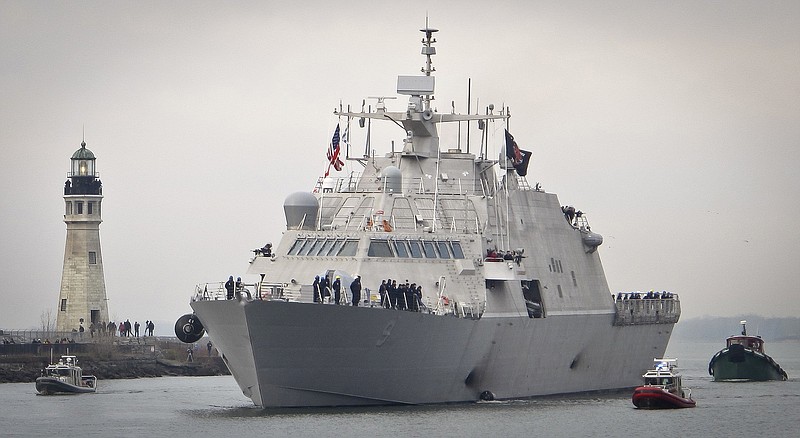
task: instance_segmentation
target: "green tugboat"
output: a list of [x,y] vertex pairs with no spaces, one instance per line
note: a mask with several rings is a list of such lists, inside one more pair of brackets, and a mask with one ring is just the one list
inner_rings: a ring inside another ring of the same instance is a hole
[[728,337],[726,347],[715,354],[710,361],[708,371],[715,381],[740,380],[760,381],[775,380],[787,380],[787,373],[769,356],[764,352],[764,340],[759,336],[751,336],[746,333],[746,321],[741,321],[742,327],[742,334]]

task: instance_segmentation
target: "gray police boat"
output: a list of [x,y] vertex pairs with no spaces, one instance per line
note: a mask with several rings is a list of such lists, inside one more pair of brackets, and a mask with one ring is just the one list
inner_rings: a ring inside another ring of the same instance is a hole
[[[185,342],[195,342],[207,332],[245,396],[261,407],[291,407],[453,403],[635,388],[655,357],[662,357],[681,309],[677,293],[641,299],[615,299],[609,289],[598,252],[603,237],[591,230],[586,214],[561,205],[556,195],[526,181],[530,152],[520,149],[508,129],[509,110],[487,106],[483,114],[440,113],[432,105],[435,84],[432,63],[436,30],[425,26],[422,51],[426,61],[420,76],[398,76],[397,93],[409,99],[398,112],[387,109],[389,98],[378,97],[375,109],[334,111],[346,130],[356,123],[368,132],[371,121],[393,123],[403,128],[402,147],[380,155],[370,148],[360,157],[341,157],[339,129],[329,147],[329,163],[338,170],[343,158],[359,163],[363,171],[320,178],[312,191],[289,194],[284,203],[286,228],[278,245],[256,249],[247,272],[257,279],[230,291],[220,283],[200,284],[190,302],[193,312],[176,321],[176,334]],[[439,127],[464,125],[480,133],[480,151],[470,154],[469,146],[440,144]],[[349,287],[354,279],[360,279],[361,295],[354,301]],[[331,292],[337,282],[340,288],[340,306]],[[399,284],[381,287],[388,278]]]

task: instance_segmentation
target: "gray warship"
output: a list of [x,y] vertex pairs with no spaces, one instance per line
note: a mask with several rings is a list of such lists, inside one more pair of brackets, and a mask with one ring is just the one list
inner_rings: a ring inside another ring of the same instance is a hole
[[[207,331],[244,394],[260,407],[291,407],[453,403],[635,388],[654,357],[662,357],[681,311],[678,295],[611,294],[598,253],[603,237],[591,229],[586,215],[561,206],[556,195],[526,181],[529,151],[520,150],[506,129],[499,154],[489,156],[489,133],[508,126],[509,110],[486,107],[482,114],[439,113],[432,105],[435,82],[432,63],[436,30],[425,25],[422,52],[426,60],[420,76],[398,76],[397,93],[409,99],[400,112],[387,110],[387,98],[378,98],[374,111],[335,110],[341,124],[365,126],[380,121],[403,127],[402,149],[378,155],[373,149],[354,159],[364,171],[320,178],[312,191],[289,194],[284,203],[286,228],[279,243],[255,250],[247,273],[258,279],[231,292],[221,283],[198,284],[190,304],[194,312],[178,319],[175,332],[184,341],[195,342]],[[479,154],[457,145],[440,145],[439,125],[469,123],[482,134]],[[380,286],[386,279],[422,286],[421,294],[398,293]],[[341,283],[341,306],[325,293],[314,278]],[[338,128],[328,156],[332,166],[340,166]],[[361,296],[354,301],[349,286],[355,278],[361,279]]]

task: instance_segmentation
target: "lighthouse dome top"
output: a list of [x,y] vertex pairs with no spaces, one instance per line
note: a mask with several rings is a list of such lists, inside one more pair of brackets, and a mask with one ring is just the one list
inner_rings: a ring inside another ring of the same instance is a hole
[[81,142],[81,148],[74,152],[71,159],[76,160],[85,160],[87,159],[94,160],[95,156],[92,151],[86,148],[86,142]]

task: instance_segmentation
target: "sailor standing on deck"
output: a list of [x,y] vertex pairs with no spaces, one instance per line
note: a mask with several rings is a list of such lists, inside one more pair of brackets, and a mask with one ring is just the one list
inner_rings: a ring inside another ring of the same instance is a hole
[[234,298],[234,290],[235,284],[234,280],[232,276],[229,276],[229,280],[225,283],[225,287],[227,294],[226,298],[229,300]]
[[386,280],[382,280],[382,282],[380,286],[379,287],[380,303],[381,307],[386,307],[386,301],[388,301]]
[[320,280],[319,276],[315,276],[315,277],[314,281],[312,285],[313,289],[313,302],[317,303],[318,302],[322,302],[322,295],[320,285]]
[[334,293],[334,300],[336,305],[340,305],[341,291],[341,285],[340,276],[336,276],[336,277],[332,285],[332,286]]
[[361,294],[361,287],[362,289],[361,283],[360,276],[356,274],[356,277],[351,284],[350,288],[352,296],[352,301],[351,299],[352,306],[357,306],[360,300]]
[[241,297],[244,288],[243,283],[241,277],[237,277],[237,279],[235,283],[236,295],[237,297]]
[[320,302],[325,303],[325,299],[326,297],[330,297],[330,282],[327,276],[323,276],[320,280],[320,282],[319,287],[322,294],[322,298]]

